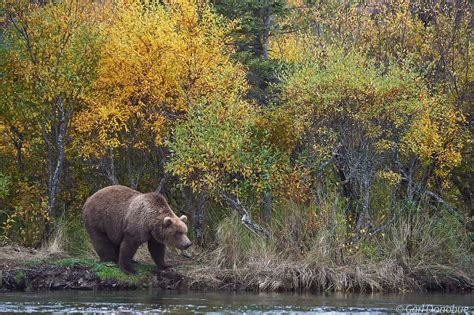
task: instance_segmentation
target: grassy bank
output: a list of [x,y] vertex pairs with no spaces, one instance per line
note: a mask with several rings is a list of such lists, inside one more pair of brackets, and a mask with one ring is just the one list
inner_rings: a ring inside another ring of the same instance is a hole
[[267,226],[269,237],[262,237],[247,229],[237,216],[215,217],[216,224],[213,245],[205,249],[195,247],[185,254],[172,249],[167,251],[167,260],[176,267],[176,272],[157,272],[145,247],[140,248],[136,256],[138,275],[126,275],[114,264],[98,263],[80,223],[60,224],[49,244],[38,250],[8,246],[0,249],[0,258],[3,289],[25,290],[66,289],[134,289],[144,288],[224,290],[283,291],[359,291],[472,290],[474,286],[472,276],[474,272],[473,255],[470,249],[471,241],[462,224],[448,212],[438,209],[434,212],[405,208],[401,213],[394,213],[390,224],[376,231],[367,229],[357,240],[351,232],[351,223],[343,212],[344,208],[332,203],[304,207],[289,202],[276,205],[271,226]]
[[[230,290],[265,291],[361,291],[367,292],[382,291],[441,290],[453,291],[470,290],[474,288],[472,279],[462,270],[452,266],[435,263],[422,266],[407,266],[394,259],[384,259],[359,263],[353,262],[338,265],[328,262],[318,265],[312,257],[290,257],[261,242],[255,241],[253,250],[258,248],[258,253],[252,250],[245,254],[233,252],[240,261],[224,262],[226,255],[225,249],[220,247],[211,252],[201,254],[195,261],[179,265],[176,272],[156,272],[154,264],[137,263],[135,267],[138,271],[136,275],[127,275],[121,272],[117,265],[110,263],[100,263],[93,259],[81,258],[51,258],[43,260],[25,261],[21,264],[9,265],[4,264],[0,266],[1,283],[0,290],[60,290],[64,289],[87,290],[122,290],[158,288],[167,289]],[[235,263],[231,267],[228,263]]]
[[[186,287],[186,278],[179,273],[166,271],[157,272],[155,265],[145,262],[139,262],[135,263],[136,274],[130,275],[123,273],[115,263],[100,263],[96,259],[72,257],[63,258],[46,255],[40,251],[32,255],[23,254],[24,258],[20,261],[10,261],[2,260],[0,266],[0,291],[10,291],[14,290],[27,291],[50,290],[123,290],[156,288],[167,289],[178,289]],[[19,252],[19,248],[9,246],[0,248],[0,252],[5,253],[15,251]]]
[[375,232],[367,231],[360,239],[354,239],[350,231],[351,223],[347,222],[339,207],[329,204],[319,207],[301,207],[291,203],[280,204],[275,214],[279,217],[274,219],[274,223],[270,228],[271,234],[270,238],[263,238],[248,230],[239,223],[239,218],[231,217],[222,221],[217,231],[217,246],[213,251],[203,256],[197,265],[187,274],[196,284],[205,283],[216,288],[233,288],[264,291],[310,290],[335,291],[367,291],[448,290],[473,289],[473,255],[470,248],[471,242],[463,226],[451,215],[441,209],[429,215],[419,213],[416,209],[404,209],[404,213],[396,213],[391,224]]

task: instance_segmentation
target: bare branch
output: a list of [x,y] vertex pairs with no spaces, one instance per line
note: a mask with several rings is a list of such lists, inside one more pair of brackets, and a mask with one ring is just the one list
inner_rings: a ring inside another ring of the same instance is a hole
[[241,223],[253,232],[261,236],[269,237],[270,233],[264,228],[257,224],[253,222],[249,213],[246,208],[245,208],[237,197],[221,191],[220,196],[225,204],[235,210],[238,214],[242,216]]

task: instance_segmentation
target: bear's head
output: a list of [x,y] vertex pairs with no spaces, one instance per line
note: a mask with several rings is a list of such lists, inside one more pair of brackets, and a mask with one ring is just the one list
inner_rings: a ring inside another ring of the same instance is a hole
[[188,229],[186,224],[187,218],[185,215],[179,217],[175,216],[166,216],[163,220],[163,229],[162,233],[165,244],[169,246],[173,246],[179,249],[185,250],[185,249],[189,248],[192,244],[187,235]]

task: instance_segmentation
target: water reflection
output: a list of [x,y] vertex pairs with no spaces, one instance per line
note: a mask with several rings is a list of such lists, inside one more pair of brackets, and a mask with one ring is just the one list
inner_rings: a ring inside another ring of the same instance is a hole
[[[46,292],[4,293],[0,294],[0,312],[15,313],[60,314],[75,313],[98,314],[152,314],[157,313],[184,314],[307,314],[315,313],[334,314],[391,314],[421,312],[428,314],[430,310],[440,310],[439,306],[444,306],[444,313],[448,313],[453,310],[474,314],[474,294],[454,294],[438,293],[432,294],[418,293],[396,294],[371,294],[323,293],[319,294],[273,293],[256,293],[214,292],[209,293],[197,292],[144,291],[99,292],[87,291],[62,291],[60,292]],[[435,305],[439,308],[431,308],[427,305]]]

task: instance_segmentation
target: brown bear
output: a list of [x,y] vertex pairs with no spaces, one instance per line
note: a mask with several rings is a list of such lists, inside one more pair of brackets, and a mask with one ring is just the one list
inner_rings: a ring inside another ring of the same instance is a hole
[[86,229],[89,234],[94,248],[102,261],[109,261],[116,262],[125,273],[136,273],[132,267],[132,259],[140,245],[147,242],[150,254],[157,266],[164,269],[172,267],[164,263],[165,245],[173,246],[179,249],[187,249],[192,245],[187,236],[186,216],[177,217],[168,204],[164,196],[156,192],[142,193],[121,185],[116,185],[103,188],[88,198],[83,208],[83,217]]

